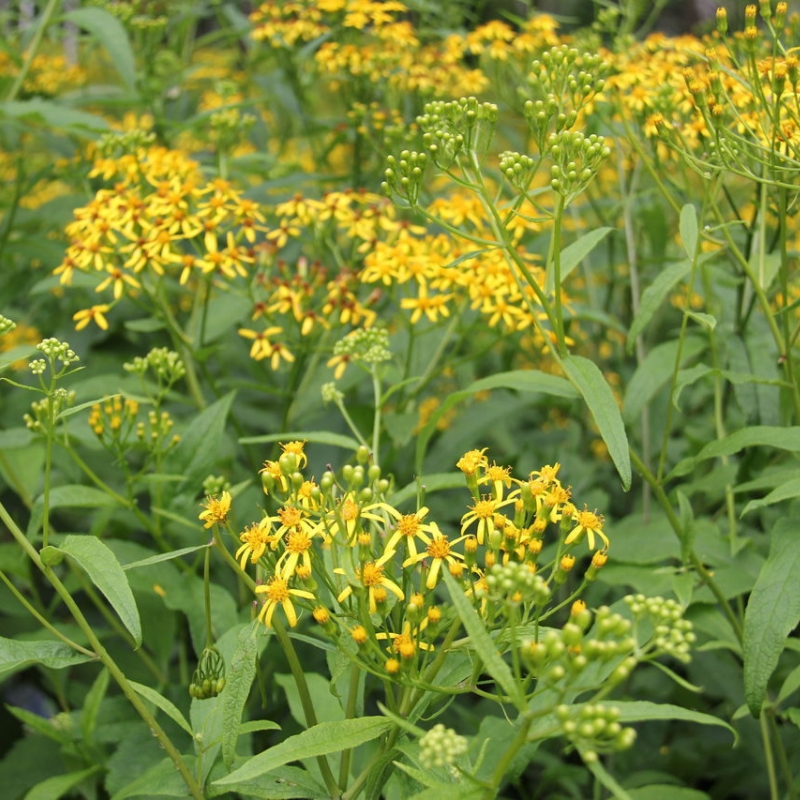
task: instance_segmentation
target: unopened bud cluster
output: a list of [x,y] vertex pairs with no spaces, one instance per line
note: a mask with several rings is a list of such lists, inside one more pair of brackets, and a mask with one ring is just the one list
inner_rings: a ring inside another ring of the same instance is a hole
[[224,476],[208,475],[203,482],[203,494],[206,496],[215,496],[222,495],[223,492],[229,492],[232,487],[229,480],[227,480]]
[[505,151],[500,155],[499,164],[500,171],[513,187],[521,191],[525,191],[529,185],[535,173],[538,166],[538,162],[529,156],[512,151]]
[[487,571],[486,580],[490,598],[513,605],[517,605],[523,603],[541,607],[547,604],[551,598],[551,591],[548,585],[539,575],[534,573],[528,563],[510,561],[505,564],[496,563]]
[[369,365],[377,364],[391,359],[391,352],[389,348],[389,337],[387,329],[367,327],[354,330],[334,345],[334,356],[348,356],[352,362],[360,361]]
[[685,663],[691,660],[691,647],[696,639],[691,621],[683,619],[683,608],[677,601],[658,597],[648,597],[639,594],[632,596],[626,596],[625,601],[634,617],[637,621],[648,620],[653,626],[653,634],[647,652],[652,656],[663,654],[672,656]]
[[36,345],[36,349],[43,353],[53,366],[56,361],[60,361],[63,367],[67,367],[72,364],[77,363],[80,359],[67,343],[54,338],[48,338]]
[[449,766],[455,763],[459,757],[466,753],[468,745],[468,740],[451,729],[439,723],[419,739],[420,751],[420,763],[427,769]]
[[475,97],[468,97],[449,102],[435,101],[425,105],[423,114],[417,118],[417,122],[423,133],[423,146],[437,166],[444,169],[449,168],[460,153],[466,152],[474,154],[480,157],[486,154],[491,144],[498,115],[498,109],[495,104],[479,102]]
[[106,133],[99,137],[96,146],[99,154],[108,158],[114,158],[126,154],[134,154],[138,151],[148,147],[156,141],[156,134],[139,128],[135,128],[127,131]]
[[127,439],[128,435],[134,428],[139,409],[139,402],[117,396],[108,399],[101,403],[94,404],[91,408],[88,420],[89,425],[96,436],[101,439],[107,438],[116,442],[121,442]]
[[16,328],[16,323],[10,319],[0,314],[0,337],[12,331]]
[[586,761],[596,761],[598,753],[608,753],[617,752],[630,748],[635,741],[636,733],[633,728],[625,728],[619,721],[620,713],[618,708],[598,703],[578,706],[560,705],[555,710],[556,717],[561,724],[563,734],[581,753]]
[[135,357],[132,361],[122,364],[125,370],[143,377],[149,369],[155,377],[159,385],[169,387],[183,377],[186,371],[180,356],[176,352],[163,348],[153,348],[145,357]]
[[420,153],[415,151],[403,150],[397,158],[391,155],[386,158],[388,166],[384,173],[384,181],[381,186],[383,193],[390,197],[395,195],[406,201],[412,207],[418,204],[428,157],[425,153]]
[[230,150],[246,137],[248,132],[256,122],[256,117],[251,114],[243,114],[239,108],[225,108],[213,113],[210,118],[212,139],[220,150]]
[[192,698],[201,700],[215,697],[223,691],[225,684],[225,662],[215,647],[207,647],[203,651],[189,686],[189,693]]
[[576,124],[580,110],[604,87],[603,69],[605,64],[598,54],[581,53],[575,48],[562,45],[554,47],[542,54],[541,59],[533,62],[528,79],[528,89],[521,91],[534,96],[524,102],[523,112],[534,139],[543,154],[549,135],[569,130]]
[[31,413],[23,414],[23,421],[30,430],[37,433],[45,432],[61,413],[74,405],[76,395],[74,391],[61,388],[56,388],[50,396],[38,401],[34,401],[31,405]]
[[552,134],[548,139],[547,146],[554,163],[551,169],[551,187],[565,198],[570,199],[584,190],[596,175],[601,165],[610,156],[610,149],[605,144],[604,137],[594,134],[587,136],[578,131]]
[[176,446],[180,440],[179,436],[172,433],[174,422],[167,411],[158,411],[150,409],[147,415],[147,421],[138,421],[136,428],[136,434],[139,441],[150,451],[164,454]]

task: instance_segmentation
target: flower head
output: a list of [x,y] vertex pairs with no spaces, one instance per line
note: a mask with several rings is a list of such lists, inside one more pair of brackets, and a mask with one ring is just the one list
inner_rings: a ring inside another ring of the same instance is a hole
[[266,584],[255,586],[255,592],[266,595],[266,601],[259,612],[258,619],[264,623],[267,628],[271,627],[274,613],[277,607],[281,606],[291,627],[296,627],[298,617],[292,601],[292,597],[314,600],[314,596],[311,592],[290,587],[288,580],[277,575],[273,575]]
[[203,506],[205,510],[199,514],[198,518],[204,521],[204,527],[208,529],[215,524],[224,523],[230,510],[232,497],[229,492],[224,491],[218,499],[216,496],[207,497]]

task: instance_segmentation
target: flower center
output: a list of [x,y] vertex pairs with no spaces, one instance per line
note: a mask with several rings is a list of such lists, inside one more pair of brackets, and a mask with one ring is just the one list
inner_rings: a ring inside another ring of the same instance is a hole
[[379,585],[383,579],[383,567],[374,562],[370,562],[364,565],[361,577],[362,585],[369,587]]
[[299,509],[292,507],[286,507],[288,508],[283,508],[278,511],[278,515],[285,527],[290,528],[296,527],[301,523],[302,515]]
[[285,601],[289,598],[289,589],[287,580],[277,577],[273,577],[268,584],[266,588],[266,595],[269,601],[275,603],[281,603]]
[[414,515],[402,515],[398,521],[397,526],[398,531],[404,536],[411,537],[416,536],[420,529],[420,523],[418,518]]
[[484,500],[476,503],[473,509],[477,517],[481,519],[488,519],[493,516],[495,509],[495,503],[491,500]]
[[434,538],[427,547],[427,552],[432,558],[439,559],[444,559],[450,554],[450,543],[444,536]]
[[293,531],[288,534],[286,542],[286,548],[288,552],[300,554],[306,552],[311,548],[312,544],[311,540],[308,534],[303,531]]

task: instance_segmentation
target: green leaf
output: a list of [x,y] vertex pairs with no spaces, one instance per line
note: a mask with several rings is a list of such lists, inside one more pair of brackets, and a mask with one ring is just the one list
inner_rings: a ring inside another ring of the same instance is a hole
[[594,760],[586,760],[582,750],[581,755],[588,770],[592,773],[599,783],[607,789],[616,800],[633,800],[627,792],[613,777],[605,768],[601,762],[595,758]]
[[122,23],[107,10],[100,8],[80,8],[68,12],[63,15],[64,19],[91,33],[106,50],[120,77],[127,88],[134,89],[136,81],[136,68],[134,54],[128,36]]
[[[100,508],[113,507],[117,505],[117,501],[105,491],[89,486],[68,484],[55,487],[50,492],[49,503],[50,509],[61,508]],[[27,528],[27,533],[30,538],[40,531],[44,512],[44,498],[41,494],[36,500],[32,509]]]
[[745,698],[752,715],[759,718],[768,682],[784,649],[786,637],[800,623],[800,582],[797,577],[800,572],[800,537],[798,531],[800,520],[784,517],[777,522],[771,532],[769,555],[760,572],[748,601],[745,615],[743,641]]
[[[561,251],[560,258],[560,267],[562,283],[585,257],[614,229],[610,227],[600,227],[585,234]],[[552,294],[555,289],[553,271],[548,270],[545,288],[546,295]]]
[[702,326],[713,332],[717,324],[717,319],[712,315],[706,313],[696,312],[688,309],[684,310],[684,314],[695,321]]
[[40,99],[7,101],[0,103],[0,118],[6,116],[22,120],[32,117],[40,119],[47,127],[58,129],[65,129],[72,133],[85,137],[90,134],[89,138],[93,138],[97,135],[108,131],[110,126],[106,120],[101,117],[71,108],[52,101]]
[[672,264],[660,272],[654,281],[642,294],[639,306],[628,333],[626,345],[628,352],[632,352],[637,338],[641,334],[676,283],[682,280],[690,273],[692,265],[691,261],[684,260]]
[[459,585],[446,568],[442,573],[455,609],[469,636],[470,644],[477,656],[482,660],[486,670],[502,690],[518,708],[524,707],[524,698],[509,666],[502,658],[482,621]]
[[240,724],[239,729],[239,736],[245,735],[261,731],[274,730],[280,730],[281,726],[276,722],[269,720],[254,720],[252,721]]
[[692,204],[687,203],[682,207],[680,212],[679,227],[680,235],[684,245],[684,249],[690,261],[693,261],[697,252],[698,234],[698,223],[696,210]]
[[435,411],[417,436],[415,460],[415,471],[419,474],[423,473],[423,463],[428,442],[435,431],[438,421],[456,404],[478,392],[500,388],[509,389],[525,392],[541,393],[574,400],[578,395],[570,383],[562,378],[536,370],[516,370],[498,374],[475,381],[464,390],[450,394],[442,404]]
[[279,441],[284,442],[295,440],[304,440],[309,442],[340,447],[356,451],[360,445],[358,441],[351,437],[325,431],[312,431],[310,432],[286,432],[249,437],[239,438],[239,444],[259,444]]
[[563,360],[563,367],[569,379],[581,393],[593,416],[601,436],[621,478],[623,489],[627,491],[630,487],[632,478],[630,460],[629,447],[622,416],[613,394],[601,371],[593,362],[580,356],[568,355]]
[[86,769],[49,778],[36,785],[25,795],[24,800],[57,800],[69,792],[85,780],[101,771],[101,766],[94,766]]
[[193,738],[193,730],[183,714],[173,703],[162,695],[157,691],[147,686],[131,680],[128,681],[137,693],[160,709]]
[[50,719],[45,718],[36,713],[16,706],[8,705],[6,707],[7,711],[33,731],[53,741],[58,742],[63,745],[69,745],[72,739],[71,733],[60,728]]
[[740,516],[743,517],[751,511],[771,505],[778,502],[800,496],[800,478],[794,478],[777,487],[763,498],[756,500],[751,500],[743,509]]
[[100,706],[108,688],[109,680],[109,675],[108,670],[104,667],[99,674],[86,696],[81,714],[81,731],[84,741],[91,741],[95,729]]
[[60,420],[81,412],[92,406],[112,399],[121,396],[117,392],[116,394],[108,395],[90,400],[77,405],[66,408],[56,416],[56,420]]
[[353,748],[377,738],[393,727],[391,722],[382,717],[364,717],[357,719],[350,719],[334,722],[323,722],[297,735],[291,737],[252,758],[241,767],[224,778],[214,781],[214,785],[221,786],[249,781],[290,762],[338,752]]
[[667,784],[650,784],[652,785],[627,790],[632,800],[709,800],[709,795],[704,792],[698,790]]
[[696,356],[705,349],[706,343],[698,337],[689,337],[682,343],[677,340],[666,342],[653,348],[637,368],[627,386],[623,404],[623,417],[629,424],[638,420],[646,404],[671,380],[676,364],[676,360],[680,357],[682,365]]
[[0,637],[0,679],[11,673],[30,666],[35,663],[39,663],[51,669],[60,669],[93,660],[91,657],[78,653],[66,644],[50,640],[32,641],[20,641]]
[[[171,759],[166,758],[146,771],[145,773],[113,795],[110,800],[125,800],[130,797],[140,797],[151,798],[164,796],[177,797],[188,797],[188,790],[186,784]],[[183,757],[190,771],[194,770],[194,756],[184,756]]]
[[226,684],[223,699],[222,755],[225,765],[230,771],[236,754],[236,743],[241,731],[241,718],[256,672],[256,658],[258,650],[256,631],[251,625],[242,629],[239,633],[235,650],[226,673]]
[[[241,784],[229,784],[224,787],[207,786],[206,790],[208,798],[221,797],[230,798],[234,792],[244,797],[255,797],[261,800],[299,800],[307,798],[315,800],[329,796],[329,792],[304,769],[297,767],[285,766],[276,768],[268,774],[255,779],[251,779]],[[223,765],[218,763],[211,774],[213,780],[222,770]]]
[[135,641],[137,648],[141,645],[142,634],[139,613],[125,573],[117,558],[107,545],[97,538],[87,535],[68,535],[59,547],[84,570],[94,585],[101,591],[112,606]]
[[166,323],[160,318],[149,317],[141,319],[129,320],[124,323],[125,328],[134,332],[151,333],[166,328]]
[[211,546],[210,542],[201,545],[189,547],[153,556],[123,565],[123,570],[128,570],[152,565],[177,558]]
[[752,426],[737,431],[722,439],[714,441],[703,447],[697,455],[680,461],[667,477],[667,481],[691,472],[699,462],[712,458],[732,455],[746,448],[764,446],[794,452],[800,451],[800,427],[758,426]]
[[619,721],[623,723],[664,720],[668,721],[673,720],[722,727],[730,731],[734,738],[734,745],[738,739],[736,731],[725,721],[711,715],[670,704],[655,703],[648,701],[618,701],[614,700],[612,705],[620,711]]
[[236,392],[231,392],[210,405],[198,414],[181,436],[180,442],[168,455],[164,461],[163,472],[184,475],[187,483],[191,486],[196,484],[198,490],[203,479],[217,468],[224,439],[228,436],[224,425]]

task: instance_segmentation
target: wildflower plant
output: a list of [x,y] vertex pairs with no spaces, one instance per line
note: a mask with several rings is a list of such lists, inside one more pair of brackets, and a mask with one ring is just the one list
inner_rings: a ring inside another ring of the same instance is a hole
[[26,728],[0,755],[0,783],[16,795],[382,797],[613,796],[793,797],[798,759],[797,557],[797,240],[798,19],[784,2],[721,9],[702,35],[649,33],[663,3],[597,4],[591,26],[569,29],[543,13],[475,22],[472,5],[362,0],[262,2],[245,18],[232,7],[186,3],[13,4],[0,11],[0,176],[9,190],[0,197],[0,518],[6,538],[0,544],[0,679],[8,713]]

